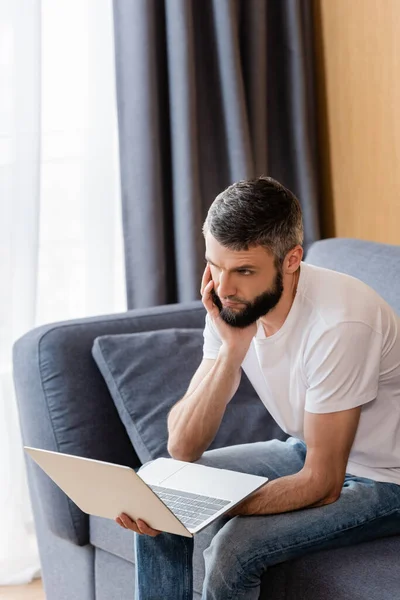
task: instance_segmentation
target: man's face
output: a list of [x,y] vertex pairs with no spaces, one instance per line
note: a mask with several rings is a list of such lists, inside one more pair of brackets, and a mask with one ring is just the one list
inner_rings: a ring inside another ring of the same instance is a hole
[[213,301],[219,309],[221,318],[232,327],[244,328],[254,323],[277,305],[283,293],[283,280],[282,271],[276,268],[273,257],[261,246],[254,247],[246,251],[233,251],[224,247],[208,232],[206,236],[206,259],[210,265],[214,288],[212,292]]

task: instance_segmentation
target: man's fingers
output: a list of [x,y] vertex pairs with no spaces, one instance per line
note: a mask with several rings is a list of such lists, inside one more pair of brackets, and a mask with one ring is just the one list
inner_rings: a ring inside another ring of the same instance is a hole
[[138,528],[135,522],[131,520],[126,517],[122,518],[118,516],[115,520],[120,526],[126,529],[130,529],[136,533],[141,533]]
[[208,263],[203,274],[200,291],[200,293],[203,297],[204,290],[206,286],[209,282],[211,278],[211,270],[209,265]]
[[212,314],[214,310],[218,310],[216,306],[214,305],[213,300],[211,295],[211,291],[213,288],[214,283],[212,279],[205,287],[203,292],[202,299],[203,304],[205,307],[208,313]]
[[141,533],[154,537],[161,533],[160,531],[150,528],[146,523],[139,519],[137,522],[137,525]]
[[115,520],[118,524],[127,529],[129,529],[139,534],[145,534],[154,537],[162,532],[152,529],[145,523],[141,519],[136,522],[130,519],[127,515],[123,514],[123,515],[118,516]]
[[118,516],[115,520],[121,527],[126,528],[126,526]]
[[215,318],[219,316],[219,310],[214,303],[211,293],[214,286],[214,282],[211,276],[211,270],[208,264],[204,273],[201,288],[202,301],[208,313]]

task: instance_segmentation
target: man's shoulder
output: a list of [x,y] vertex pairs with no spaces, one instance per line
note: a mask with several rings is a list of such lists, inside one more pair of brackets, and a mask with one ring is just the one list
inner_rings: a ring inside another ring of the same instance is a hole
[[324,268],[307,265],[307,284],[304,290],[304,301],[311,306],[313,318],[310,319],[310,326],[321,333],[347,324],[349,329],[357,329],[360,324],[373,329],[382,334],[390,321],[397,318],[394,311],[374,289],[361,280],[346,274]]

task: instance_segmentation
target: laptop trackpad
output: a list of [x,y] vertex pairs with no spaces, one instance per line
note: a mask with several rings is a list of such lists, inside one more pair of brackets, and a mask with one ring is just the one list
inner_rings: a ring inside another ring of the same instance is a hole
[[236,502],[245,497],[267,482],[267,478],[202,465],[190,463],[183,469],[172,475],[163,481],[163,485],[171,488],[209,496]]
[[143,468],[138,474],[148,485],[160,485],[174,489],[199,494],[235,501],[246,496],[266,482],[266,478],[223,469],[219,469],[198,464],[185,462],[166,458],[159,458]]
[[147,464],[136,474],[149,485],[160,485],[170,476],[178,472],[189,463],[168,458],[158,458]]
[[219,493],[219,497],[224,498],[229,490],[229,485],[230,481],[233,488],[237,488],[237,474],[229,471],[222,471],[218,469],[168,458],[158,458],[141,469],[137,474],[149,485],[160,485],[182,491],[189,491],[195,494],[201,494],[210,495]]
[[191,463],[186,465],[184,469],[172,474],[163,481],[163,485],[170,488],[185,491],[189,491],[195,494],[200,494],[218,497],[224,499],[230,499],[231,495],[228,483],[232,476],[232,487],[237,487],[234,482],[235,473],[230,474],[228,471],[222,471],[219,469],[207,467],[200,465]]

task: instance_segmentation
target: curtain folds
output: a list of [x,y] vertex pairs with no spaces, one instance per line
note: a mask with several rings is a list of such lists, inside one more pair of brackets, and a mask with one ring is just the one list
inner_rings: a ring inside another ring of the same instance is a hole
[[272,175],[295,192],[302,203],[305,222],[305,247],[319,237],[317,156],[315,124],[311,3],[306,0],[171,0],[114,0],[114,20],[121,173],[128,308],[199,299],[200,281],[204,263],[201,227],[209,207],[216,195],[234,181],[264,174]]
[[36,312],[37,274],[39,240],[40,113],[40,45],[41,39],[40,16],[40,0],[27,3],[22,0],[0,3],[0,254],[0,456],[0,585],[10,585],[29,581],[41,572],[34,525],[25,472],[23,451],[12,379],[11,346],[14,340],[33,326]]
[[40,574],[40,559],[26,476],[25,461],[12,376],[12,343],[33,327],[45,323],[126,310],[120,194],[113,30],[111,0],[0,0],[0,351],[0,585],[24,584]]

